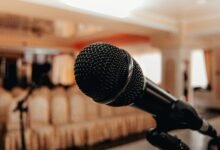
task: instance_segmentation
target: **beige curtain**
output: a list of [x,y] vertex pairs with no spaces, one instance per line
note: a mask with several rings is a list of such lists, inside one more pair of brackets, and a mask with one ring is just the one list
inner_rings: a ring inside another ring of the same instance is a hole
[[208,49],[205,49],[204,51],[204,55],[205,61],[206,71],[208,83],[208,87],[206,88],[211,89],[212,79],[212,58],[213,60],[212,55],[212,50]]
[[74,83],[74,74],[73,70],[74,66],[74,60],[72,55],[64,54],[62,55],[58,55],[54,57],[53,61],[52,76],[52,80],[54,84],[71,85]]

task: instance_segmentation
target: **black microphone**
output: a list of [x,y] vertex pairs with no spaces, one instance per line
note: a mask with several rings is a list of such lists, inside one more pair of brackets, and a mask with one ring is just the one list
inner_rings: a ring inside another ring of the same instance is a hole
[[195,109],[190,105],[178,99],[159,87],[150,80],[144,76],[140,67],[134,59],[124,50],[107,43],[94,43],[84,48],[77,57],[74,68],[76,82],[81,90],[83,92],[88,96],[94,99],[94,101],[112,106],[123,106],[128,105],[136,107],[152,114],[155,118],[157,122],[157,128],[163,131],[168,131],[176,129],[192,129],[213,137],[217,136],[216,130],[204,120],[200,118]]

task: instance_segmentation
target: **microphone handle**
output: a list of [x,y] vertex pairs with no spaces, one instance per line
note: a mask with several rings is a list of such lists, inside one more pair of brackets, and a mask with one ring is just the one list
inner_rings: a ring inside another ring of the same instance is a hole
[[170,113],[170,117],[174,122],[178,122],[180,127],[182,126],[182,127],[191,129],[196,130],[203,134],[207,135],[214,138],[217,137],[217,132],[214,127],[213,127],[206,121],[202,119],[201,118],[196,111],[192,106],[182,101],[176,101],[172,106],[172,112]]
[[134,102],[133,102],[132,106],[136,107],[152,114],[155,116],[160,116],[166,114],[167,114],[170,112],[171,106],[176,100],[177,102],[177,98],[176,98],[161,88],[149,79],[145,77],[145,82],[143,92],[139,99]]
[[158,86],[150,80],[146,78],[145,79],[145,84],[144,88],[143,93],[139,99],[133,102],[131,106],[133,106],[143,110],[152,114],[155,118],[156,119],[158,128],[165,132],[176,129],[191,129],[199,131],[199,132],[212,137],[216,137],[217,133],[215,129],[205,121],[202,119],[200,117],[194,108],[190,105],[184,102],[179,100]]

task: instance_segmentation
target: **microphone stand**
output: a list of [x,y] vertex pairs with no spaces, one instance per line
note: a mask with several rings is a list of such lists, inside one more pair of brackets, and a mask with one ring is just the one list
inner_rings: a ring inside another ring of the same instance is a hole
[[[180,104],[183,102],[179,101],[178,101],[174,103],[173,104],[169,113],[168,114],[164,114],[154,115],[153,117],[155,118],[157,126],[156,128],[150,130],[146,133],[146,137],[149,142],[153,145],[163,150],[189,150],[189,147],[179,139],[175,136],[168,134],[169,131],[177,129],[188,129],[186,128],[196,129],[198,125],[197,125],[192,121],[197,118],[197,115],[195,111],[193,111],[192,107],[185,105]],[[215,129],[210,127],[209,132],[209,134],[206,134],[215,140],[217,137],[217,133]],[[184,113],[184,111],[186,115],[177,115],[181,113],[180,112]],[[202,133],[204,132],[198,131]]]
[[207,150],[219,150],[220,148],[220,138],[218,135],[218,137],[210,139],[209,144],[208,142]]
[[23,119],[24,113],[27,113],[28,111],[28,107],[23,104],[27,101],[27,100],[29,96],[30,96],[33,91],[34,87],[31,87],[26,96],[19,101],[18,102],[16,108],[12,111],[15,112],[19,111],[19,117],[20,121],[19,119],[20,126],[21,142],[21,148],[22,150],[26,150],[25,134],[24,120]]
[[[175,136],[168,134],[169,131],[177,129],[185,129],[189,127],[187,123],[179,123],[178,119],[179,119],[178,113],[174,113],[182,110],[181,107],[177,107],[179,103],[174,103],[173,105],[176,107],[171,107],[171,111],[167,114],[168,113],[153,114],[153,116],[156,121],[157,127],[152,129],[148,130],[146,134],[146,139],[153,145],[157,147],[162,150],[190,150],[190,148],[176,136]],[[181,117],[180,120],[182,119]]]

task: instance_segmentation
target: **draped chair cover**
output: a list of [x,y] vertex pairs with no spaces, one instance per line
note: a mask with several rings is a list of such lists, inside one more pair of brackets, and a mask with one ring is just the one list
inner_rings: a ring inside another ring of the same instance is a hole
[[[20,88],[16,88],[18,87],[14,88],[11,92],[12,97],[13,95],[13,101],[10,105],[7,113],[7,122],[6,124],[7,130],[19,130],[20,128],[19,120],[20,121],[19,115],[19,111],[14,112],[14,110],[17,106],[17,103],[25,97],[27,93],[27,91]],[[23,113],[23,121],[26,129],[27,125],[27,113]],[[27,103],[23,104],[26,105],[26,104]]]
[[[21,149],[21,141],[20,124],[19,111],[15,112],[14,111],[15,107],[16,108],[18,101],[22,100],[26,95],[28,93],[24,90],[19,88],[14,88],[11,92],[12,97],[13,95],[13,100],[9,107],[7,114],[7,118],[6,127],[7,131],[5,137],[5,149],[8,150],[16,150]],[[30,149],[31,145],[31,133],[29,128],[28,130],[27,117],[27,113],[24,113],[23,116],[23,122],[26,130],[25,131],[25,139],[27,148]]]
[[77,123],[81,122],[86,121],[86,107],[87,101],[86,103],[87,99],[85,97],[78,88],[79,87],[74,86],[69,89],[68,90],[67,94],[69,99],[69,103],[70,109],[69,107],[70,122],[73,123]]
[[14,100],[12,96],[6,91],[2,89],[0,89],[0,124],[4,124],[6,123],[8,110],[11,104]]
[[99,105],[99,110],[100,108],[99,112],[100,110],[100,117],[105,117],[103,118],[108,117],[112,117],[113,116],[113,112],[115,109],[115,107],[108,106],[104,105]]
[[[69,101],[69,110],[70,120],[70,124],[68,127],[69,131],[67,131],[71,133],[71,139],[74,145],[77,146],[82,146],[86,144],[87,144],[87,135],[86,137],[87,131],[87,115],[86,111],[87,107],[86,108],[87,100],[85,97],[78,88],[77,86],[72,86],[74,87],[69,88],[67,92],[68,97]],[[68,141],[70,141],[69,139]]]
[[[156,126],[155,120],[147,113],[131,107],[112,107],[96,103],[82,93],[77,86],[73,86],[66,91],[60,87],[53,89],[52,91],[45,87],[34,90],[27,103],[28,104],[29,110],[25,125],[26,125],[26,130],[25,134],[27,139],[27,145],[29,149],[37,150],[46,149],[62,149],[71,148],[74,146],[82,147],[80,146],[91,145],[107,140],[115,140],[121,137],[127,136],[127,135],[145,131]],[[5,91],[0,89],[0,98],[4,97],[10,101],[10,106],[8,103],[7,122],[7,131],[5,139],[5,148],[8,150],[20,149],[19,122],[18,113],[12,113],[12,111],[24,91],[17,89],[13,91],[13,97]]]
[[28,101],[30,126],[32,131],[32,149],[54,149],[54,144],[55,146],[54,139],[54,128],[51,124],[50,126],[50,99],[48,99],[49,95],[48,97],[49,94],[45,94],[44,90],[47,91],[44,89],[36,89]]
[[74,142],[73,141],[72,128],[69,124],[70,120],[70,105],[67,92],[62,88],[60,87],[53,89],[51,96],[51,122],[55,127],[55,148],[61,148],[63,149],[71,147]]
[[67,124],[69,120],[69,110],[68,106],[69,106],[67,97],[66,93],[63,88],[57,88],[52,91],[51,104],[51,121],[53,125],[56,125]]
[[28,101],[28,103],[29,113],[28,111],[30,118],[30,126],[32,127],[36,127],[44,125],[48,125],[49,123],[49,119],[50,115],[49,112],[50,108],[49,101],[45,95],[40,92],[40,90],[36,90],[35,92],[34,90],[32,97],[31,95]]
[[17,101],[19,101],[23,99],[26,95],[27,94],[27,90],[25,90],[19,87],[16,87],[12,89],[11,94],[13,98]]
[[[7,131],[7,133],[5,137],[5,150],[21,150],[21,144],[20,131],[18,130],[10,130],[12,131]],[[27,150],[31,150],[32,149],[31,140],[31,133],[30,129],[26,129],[25,132],[25,138],[26,146]]]

